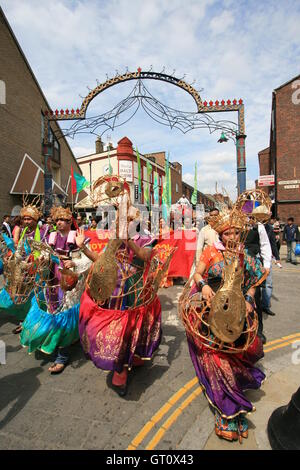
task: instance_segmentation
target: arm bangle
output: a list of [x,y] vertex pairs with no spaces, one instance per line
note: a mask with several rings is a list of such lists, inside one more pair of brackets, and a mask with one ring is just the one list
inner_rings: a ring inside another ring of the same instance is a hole
[[201,292],[204,286],[209,284],[203,279],[197,282],[197,286],[200,292]]
[[249,303],[250,303],[253,308],[255,307],[255,303],[253,297],[247,294],[245,296],[245,300]]

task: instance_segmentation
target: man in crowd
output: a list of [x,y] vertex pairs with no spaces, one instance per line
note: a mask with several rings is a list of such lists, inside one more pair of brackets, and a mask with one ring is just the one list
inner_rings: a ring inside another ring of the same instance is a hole
[[297,265],[296,257],[295,254],[296,242],[300,240],[299,230],[297,225],[293,223],[295,222],[293,217],[289,217],[283,231],[283,241],[286,241],[287,245],[287,258],[286,262],[290,262],[294,265]]
[[[247,237],[245,241],[245,248],[252,257],[259,257],[261,260],[264,268],[268,271],[270,271],[272,258],[272,253],[270,244],[268,236],[265,228],[263,224],[259,223],[249,231]],[[266,338],[263,332],[262,304],[262,289],[260,286],[256,288],[255,295],[256,310],[257,312],[259,325],[258,326],[258,335],[261,339],[264,345],[266,342]]]
[[94,216],[91,220],[91,224],[90,225],[89,230],[92,230],[93,231],[97,229],[97,220]]
[[181,198],[178,200],[177,204],[179,204],[185,206],[189,206],[190,204],[189,200],[188,200],[184,194],[183,194]]
[[275,217],[271,218],[271,225],[272,225],[275,236],[276,243],[279,256],[280,256],[280,248],[281,244],[280,235],[281,229],[280,224],[280,220],[278,217],[274,218]]
[[2,227],[1,231],[3,232],[11,238],[12,238],[12,232],[10,224],[10,216],[8,215],[4,215],[3,220]]
[[88,228],[88,226],[86,225],[84,220],[81,214],[78,213],[76,219],[77,224],[79,229],[81,229],[81,228],[85,230],[89,229]]
[[[261,288],[262,298],[262,311],[268,315],[275,316],[275,313],[271,309],[272,283],[272,262],[270,266],[270,271],[268,276],[264,284]],[[282,267],[280,263],[280,259],[277,247],[275,235],[271,224],[267,222],[264,226],[269,239],[270,244],[271,248],[272,254],[275,260],[275,263],[280,267]]]

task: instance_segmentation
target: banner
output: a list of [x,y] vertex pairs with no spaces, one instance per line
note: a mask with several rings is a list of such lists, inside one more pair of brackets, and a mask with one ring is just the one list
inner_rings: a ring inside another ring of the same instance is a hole
[[109,231],[101,230],[103,231],[97,230],[87,230],[89,231],[85,231],[85,237],[90,239],[89,246],[92,251],[97,251],[95,252],[101,253],[108,242],[109,240]]
[[[159,253],[159,257],[163,261],[167,258],[173,246],[177,248],[177,249],[172,258],[167,275],[169,277],[182,277],[189,278],[195,256],[197,237],[196,231],[190,230],[184,230],[180,231],[171,232],[169,239],[160,239],[154,249]],[[85,232],[86,237],[90,238],[90,250],[101,253],[109,240],[109,231],[101,230],[90,231],[90,230]]]
[[159,250],[161,260],[164,260],[168,255],[172,247],[176,247],[177,249],[172,258],[167,275],[169,277],[182,277],[189,278],[195,256],[197,240],[197,236],[196,231],[190,230],[185,230],[181,231],[170,232],[170,239],[163,239],[158,242],[155,248]]

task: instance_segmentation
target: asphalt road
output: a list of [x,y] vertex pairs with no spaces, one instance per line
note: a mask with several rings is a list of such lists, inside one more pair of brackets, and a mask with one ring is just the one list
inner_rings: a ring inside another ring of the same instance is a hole
[[[237,443],[233,444],[222,441],[215,436],[213,430],[214,420],[205,398],[198,385],[188,351],[185,333],[177,315],[177,302],[183,287],[177,285],[159,292],[163,313],[163,337],[161,345],[153,360],[142,367],[134,369],[130,374],[129,392],[125,398],[120,398],[110,387],[111,374],[98,369],[85,358],[79,343],[71,347],[71,363],[61,375],[51,376],[47,370],[52,358],[39,353],[29,355],[19,344],[18,336],[10,333],[17,321],[3,312],[0,313],[0,339],[6,343],[6,364],[0,366],[0,449],[198,449],[239,448]],[[278,404],[286,404],[300,379],[300,365],[293,363],[293,342],[300,338],[300,319],[299,296],[300,266],[293,266],[284,262],[283,270],[275,267],[273,277],[274,286],[272,308],[276,313],[276,317],[266,317],[264,325],[268,343],[265,356],[260,365],[265,371],[268,380],[260,391],[250,392],[257,410],[250,418],[251,432],[243,448],[258,449],[269,449],[265,429],[268,416]]]

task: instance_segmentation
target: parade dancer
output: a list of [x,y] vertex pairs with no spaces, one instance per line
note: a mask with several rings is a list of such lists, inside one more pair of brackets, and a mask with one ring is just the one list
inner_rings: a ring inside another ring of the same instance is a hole
[[[87,282],[87,287],[81,299],[79,327],[81,341],[84,351],[98,368],[113,371],[112,385],[120,396],[126,395],[128,371],[134,366],[142,365],[144,360],[150,360],[160,344],[161,336],[161,306],[157,293],[158,288],[168,266],[169,257],[165,265],[155,258],[155,240],[150,236],[134,237],[134,240],[128,238],[126,225],[128,220],[132,220],[138,215],[130,203],[130,191],[127,183],[116,176],[109,176],[98,179],[94,186],[94,191],[98,190],[99,197],[94,199],[96,204],[103,204],[105,198],[114,204],[117,209],[117,233],[120,238],[109,240],[105,252],[101,254],[91,252],[83,246],[83,236],[76,238],[78,245],[83,247],[84,253],[94,261]],[[127,206],[129,219],[122,220],[121,211],[122,207]]]
[[[48,245],[53,251],[53,255],[48,249],[48,257],[47,268],[43,267],[38,284],[35,297],[32,301],[32,305],[24,323],[20,341],[23,346],[28,346],[29,353],[39,350],[47,354],[56,353],[56,359],[48,370],[54,375],[63,371],[69,359],[69,351],[68,347],[79,339],[78,324],[80,298],[84,288],[85,279],[91,264],[90,260],[80,253],[76,241],[76,232],[71,230],[72,216],[70,209],[61,207],[54,207],[51,211],[52,220],[56,223],[57,230],[50,233],[47,245],[41,244],[40,249],[43,257],[47,258]],[[35,248],[39,248],[39,243],[31,244]]]
[[[26,198],[24,200],[24,205],[20,212],[21,222],[23,229],[20,234],[19,240],[16,247],[12,238],[8,239],[4,236],[6,241],[7,247],[6,253],[3,259],[4,269],[5,287],[2,288],[0,292],[0,309],[4,309],[6,313],[13,314],[21,322],[12,332],[16,334],[20,333],[22,329],[22,323],[30,308],[33,295],[33,291],[31,291],[26,295],[16,297],[11,295],[11,288],[7,280],[7,275],[12,278],[14,278],[13,274],[7,272],[11,269],[7,266],[13,266],[16,263],[12,263],[15,251],[18,250],[19,259],[25,259],[30,257],[30,252],[25,253],[24,246],[26,240],[33,239],[37,241],[45,241],[47,234],[47,229],[44,227],[39,228],[38,222],[42,214],[37,204],[36,198],[31,204],[28,204]],[[17,281],[16,278],[13,282],[13,287],[16,287],[15,282]],[[24,271],[26,270],[26,266],[23,262]],[[25,271],[22,274],[26,275]],[[21,277],[19,280],[22,281]]]
[[[265,377],[264,373],[254,365],[263,355],[262,341],[257,335],[258,324],[254,301],[255,287],[264,280],[268,273],[257,258],[253,258],[244,251],[243,243],[251,221],[238,205],[230,212],[224,212],[209,219],[210,226],[219,234],[220,241],[205,249],[200,257],[196,272],[187,285],[180,299],[179,306],[180,314],[186,329],[189,351],[200,385],[215,413],[215,432],[219,437],[231,441],[248,437],[248,423],[245,415],[255,409],[243,392],[248,389],[258,389]],[[268,208],[264,208],[264,212],[267,216]]]

